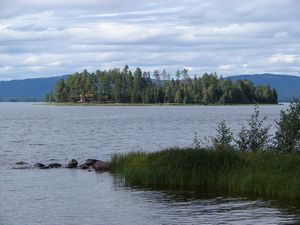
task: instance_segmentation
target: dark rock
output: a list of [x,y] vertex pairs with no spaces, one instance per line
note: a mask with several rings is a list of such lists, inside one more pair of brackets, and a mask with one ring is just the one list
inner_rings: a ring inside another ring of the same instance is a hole
[[19,161],[14,164],[19,165],[24,165],[28,164],[28,163],[21,161]]
[[39,168],[45,167],[45,165],[41,163],[37,163],[33,166]]
[[68,168],[77,168],[78,162],[77,160],[73,159],[68,163],[67,169]]
[[49,169],[50,167],[45,165],[41,163],[37,163],[33,166],[40,169]]
[[104,162],[100,160],[97,160],[93,166],[93,169],[96,171],[108,171],[110,168],[110,163],[108,162]]
[[89,166],[85,164],[81,164],[80,167],[80,169],[90,169],[90,166]]
[[95,159],[87,159],[85,163],[85,165],[92,166],[98,161]]
[[40,167],[40,169],[50,169],[50,167],[48,166],[43,166],[45,167]]
[[58,168],[62,167],[62,165],[58,163],[51,163],[47,166],[50,168]]

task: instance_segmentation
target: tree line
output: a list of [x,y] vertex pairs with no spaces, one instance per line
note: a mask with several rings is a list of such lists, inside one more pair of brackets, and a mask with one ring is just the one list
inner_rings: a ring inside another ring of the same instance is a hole
[[187,69],[179,70],[176,72],[175,79],[165,70],[160,71],[156,69],[152,74],[148,71],[143,71],[138,67],[132,72],[127,65],[123,69],[99,70],[90,74],[86,69],[80,73],[75,73],[69,76],[65,79],[60,79],[56,84],[54,93],[48,93],[45,99],[48,102],[83,102],[106,103],[141,103],[145,104],[166,103],[191,104],[239,104],[262,103],[277,103],[277,95],[276,90],[265,85],[254,85],[250,80],[244,80],[232,81],[228,79],[219,78],[216,73],[206,73],[201,76],[191,78]]

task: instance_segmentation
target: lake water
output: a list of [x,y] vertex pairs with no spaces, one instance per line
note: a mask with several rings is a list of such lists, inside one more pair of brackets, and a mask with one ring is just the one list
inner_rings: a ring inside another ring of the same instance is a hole
[[[245,123],[255,108],[252,106],[145,106],[141,107],[129,106],[56,106],[28,103],[0,103],[0,225],[37,224],[154,224],[291,224],[300,223],[299,208],[289,205],[282,205],[275,201],[259,199],[254,200],[236,197],[217,196],[202,196],[198,193],[161,191],[123,186],[109,173],[98,173],[79,170],[59,169],[42,170],[36,169],[29,169],[19,170],[13,169],[16,161],[23,161],[33,164],[37,162],[46,163],[52,162],[67,163],[70,159],[74,158],[81,162],[88,158],[96,158],[109,161],[111,153],[124,153],[130,151],[154,151],[173,146],[192,146],[195,131],[199,138],[215,134],[217,123],[225,119],[235,133]],[[286,105],[260,107],[262,115],[268,115],[268,124],[274,124],[274,120],[279,117],[280,110],[286,108]]]

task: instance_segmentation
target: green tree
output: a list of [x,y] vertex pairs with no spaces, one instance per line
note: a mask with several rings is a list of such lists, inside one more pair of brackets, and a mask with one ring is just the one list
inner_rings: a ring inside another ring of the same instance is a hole
[[277,128],[278,128],[275,135],[275,147],[277,151],[278,152],[283,153],[300,151],[300,101],[299,99],[295,99],[290,105],[288,109],[284,110],[281,111],[280,118],[278,122],[277,123]]
[[258,106],[256,106],[254,110],[254,115],[253,113],[248,121],[248,126],[249,126],[248,130],[244,125],[241,130],[238,134],[238,138],[236,140],[236,142],[240,150],[245,151],[251,151],[255,152],[267,150],[270,146],[270,133],[269,135],[270,126],[264,126],[264,124],[267,118],[266,116],[261,119],[260,118],[260,112]]
[[142,101],[142,90],[143,86],[142,77],[142,72],[140,68],[137,68],[134,73],[133,86],[133,99],[132,99],[134,103],[141,103]]
[[57,81],[56,88],[56,94],[55,99],[56,97],[56,102],[67,102],[68,98],[67,97],[67,87],[66,87],[64,79],[61,79]]
[[227,125],[225,121],[223,121],[218,125],[217,130],[217,134],[216,136],[212,138],[213,145],[218,148],[218,147],[225,148],[230,147],[232,142],[234,139],[233,134],[230,129]]

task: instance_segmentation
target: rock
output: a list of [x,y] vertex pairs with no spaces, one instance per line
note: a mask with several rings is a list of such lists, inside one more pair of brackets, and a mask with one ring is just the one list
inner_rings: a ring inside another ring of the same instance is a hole
[[85,164],[81,164],[80,167],[80,169],[90,169],[90,166],[89,166]]
[[37,163],[33,166],[39,168],[45,167],[45,165],[41,163]]
[[62,167],[62,165],[58,163],[51,163],[47,166],[50,168],[58,168]]
[[78,162],[77,160],[73,159],[68,163],[67,169],[68,168],[77,168]]
[[50,167],[48,166],[43,166],[45,167],[40,167],[40,169],[50,169]]
[[33,166],[40,169],[49,169],[50,167],[45,165],[41,163],[37,163]]
[[95,171],[108,171],[110,168],[110,163],[101,161],[102,160],[98,160],[94,163],[93,168]]
[[97,161],[96,159],[87,159],[85,163],[85,165],[89,166],[93,166]]
[[19,161],[14,164],[19,165],[24,165],[28,164],[28,163],[21,161]]

